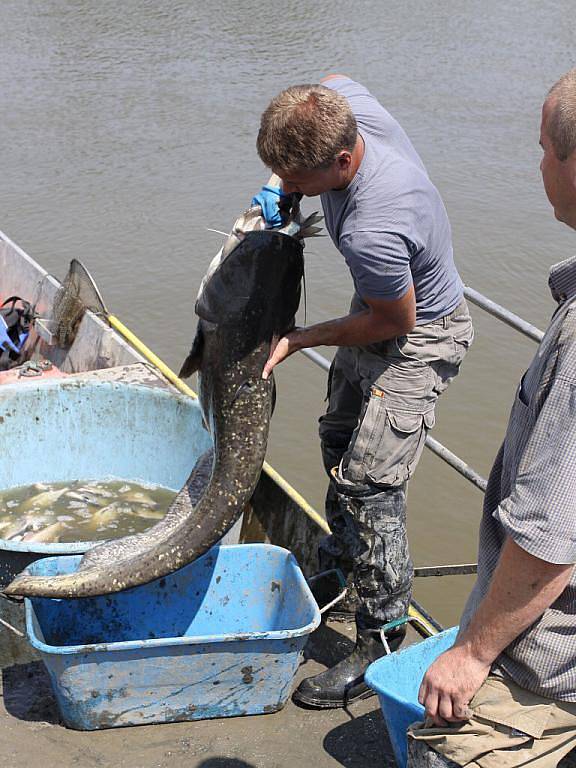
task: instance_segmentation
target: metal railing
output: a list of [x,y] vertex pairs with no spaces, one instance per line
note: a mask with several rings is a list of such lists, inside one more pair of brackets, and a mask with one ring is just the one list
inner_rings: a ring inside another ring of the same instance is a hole
[[468,300],[495,317],[538,343],[542,340],[544,333],[533,325],[525,321],[517,315],[504,308],[468,286],[464,287],[464,295]]
[[[539,344],[545,334],[534,326],[472,288],[465,286],[464,291],[465,298],[488,313]],[[437,440],[428,434],[425,443],[426,447],[484,493],[487,486],[487,480],[462,459]],[[476,564],[421,567],[415,569],[415,576],[434,576],[476,573]],[[327,372],[330,367],[330,361],[313,349],[302,349],[302,354]]]

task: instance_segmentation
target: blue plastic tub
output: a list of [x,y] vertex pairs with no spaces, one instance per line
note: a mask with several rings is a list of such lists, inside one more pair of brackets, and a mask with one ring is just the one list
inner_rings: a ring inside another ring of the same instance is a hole
[[[67,726],[82,730],[274,712],[286,703],[307,637],[320,623],[320,612],[293,554],[277,546],[260,544],[215,547],[199,559],[168,577],[115,595],[73,600],[26,599],[26,622],[28,638],[46,664],[62,718]],[[79,556],[42,558],[29,566],[29,573],[48,575],[73,572],[81,560]]]
[[[211,438],[203,427],[201,411],[197,401],[157,387],[95,380],[88,376],[84,378],[49,380],[35,384],[2,385],[0,389],[0,433],[2,440],[2,461],[0,465],[0,490],[40,482],[46,483],[114,479],[157,484],[177,491],[182,487],[197,459],[211,444]],[[48,543],[7,541],[0,538],[0,587],[7,585],[18,573],[36,559],[49,555],[70,555],[86,552],[94,542]]]
[[370,665],[365,675],[366,683],[378,693],[381,707],[397,763],[400,768],[405,768],[407,760],[407,743],[406,730],[411,723],[423,719],[424,709],[418,702],[418,692],[424,673],[437,656],[452,646],[459,627],[454,627],[407,648],[381,658]]
[[[0,432],[2,448],[0,467],[0,490],[40,482],[47,483],[113,479],[157,484],[177,491],[182,487],[197,459],[211,445],[211,438],[204,428],[198,402],[160,387],[99,380],[90,374],[80,376],[0,385]],[[80,554],[92,547],[94,542],[44,543],[29,541],[8,541],[0,538],[0,588],[6,586],[19,573],[33,562],[47,556]],[[0,628],[0,668],[29,662],[37,657],[26,641]],[[20,629],[24,629],[24,609],[0,599],[0,618]]]

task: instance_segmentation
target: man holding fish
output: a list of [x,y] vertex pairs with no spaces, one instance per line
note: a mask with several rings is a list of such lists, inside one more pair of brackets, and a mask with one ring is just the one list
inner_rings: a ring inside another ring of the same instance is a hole
[[[367,665],[385,652],[379,633],[383,625],[406,614],[410,601],[413,569],[408,550],[406,527],[406,484],[418,463],[428,430],[433,426],[436,400],[455,377],[474,335],[461,281],[454,264],[449,221],[440,196],[404,130],[365,88],[344,75],[330,75],[319,85],[293,86],[274,98],[262,116],[257,145],[260,157],[274,175],[252,202],[260,205],[270,228],[283,223],[278,204],[285,194],[320,195],[329,235],[349,266],[355,289],[349,315],[292,331],[279,339],[262,373],[265,379],[275,366],[298,349],[323,345],[338,347],[329,375],[327,412],[319,421],[324,466],[330,478],[325,511],[333,533],[320,546],[321,569],[337,566],[350,576],[358,598],[356,613],[357,637],[355,651],[333,668],[303,682],[295,693],[295,700],[313,707],[337,707],[371,694],[362,678]],[[405,631],[399,628],[387,638],[392,649],[400,644]]]

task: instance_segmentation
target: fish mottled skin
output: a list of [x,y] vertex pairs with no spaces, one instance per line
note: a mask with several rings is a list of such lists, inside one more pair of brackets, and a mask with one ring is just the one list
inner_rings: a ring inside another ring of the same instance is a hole
[[[194,491],[195,471],[174,500],[164,520],[143,533],[98,545],[85,555],[78,572],[52,577],[40,577],[22,573],[4,590],[10,595],[74,598],[109,594],[140,585],[169,574],[193,561],[221,539],[238,518],[255,490],[264,461],[274,398],[274,378],[262,379],[262,371],[269,356],[272,340],[291,330],[299,303],[303,266],[302,244],[290,235],[268,230],[248,232],[212,271],[197,301],[196,311],[200,319],[194,344],[181,372],[184,377],[199,369],[200,401],[204,418],[213,438],[213,465],[209,483],[199,499]],[[204,457],[204,469],[210,457]]]

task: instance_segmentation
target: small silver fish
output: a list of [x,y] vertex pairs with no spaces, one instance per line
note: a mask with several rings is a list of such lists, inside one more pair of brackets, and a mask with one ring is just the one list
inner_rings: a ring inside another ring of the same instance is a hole
[[98,510],[92,515],[92,526],[104,525],[108,525],[119,517],[120,514],[117,502],[114,502]]
[[24,512],[30,510],[34,507],[38,507],[43,509],[53,504],[65,493],[65,489],[59,490],[51,490],[43,491],[23,501],[20,505],[20,510]]
[[101,496],[106,499],[113,498],[114,494],[106,490],[94,485],[88,485],[90,486],[78,488],[78,492],[82,494],[86,494],[90,495]]
[[101,498],[99,498],[95,495],[88,492],[81,493],[74,491],[67,491],[66,494],[67,498],[71,498],[71,499],[84,502],[85,504],[89,504],[95,506],[99,506],[101,507],[107,504],[107,501]]
[[30,531],[24,534],[22,540],[24,541],[40,543],[55,543],[59,541],[59,538],[65,529],[64,523],[56,522],[38,531]]
[[130,503],[138,504],[142,504],[151,507],[156,507],[157,505],[153,498],[148,495],[140,491],[134,491],[122,495],[122,501]]
[[16,537],[22,537],[27,531],[31,530],[34,523],[34,518],[30,516],[26,516],[18,519],[4,533],[4,538],[7,540],[16,540]]

